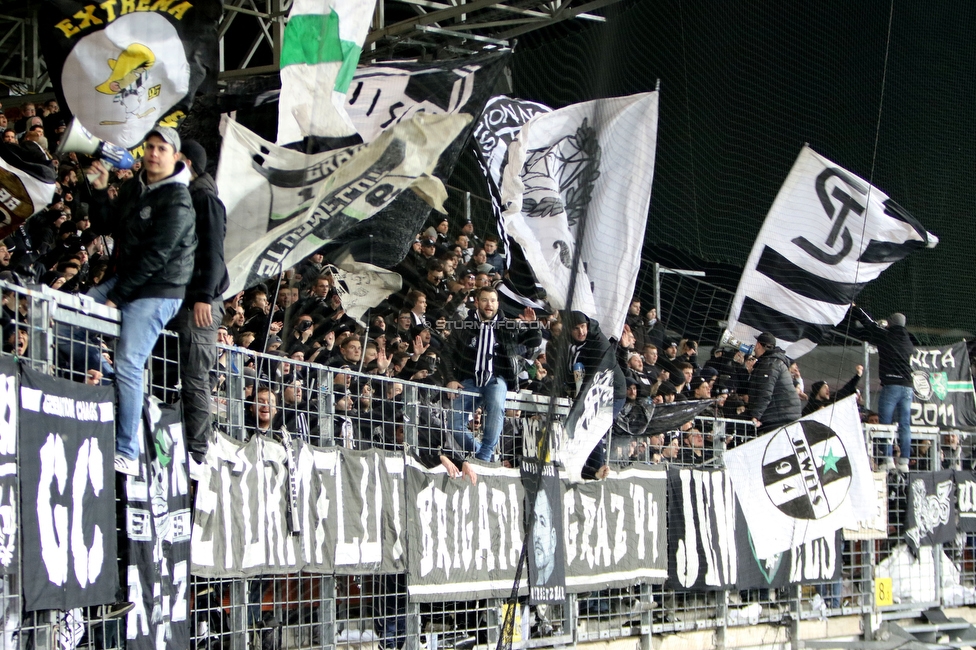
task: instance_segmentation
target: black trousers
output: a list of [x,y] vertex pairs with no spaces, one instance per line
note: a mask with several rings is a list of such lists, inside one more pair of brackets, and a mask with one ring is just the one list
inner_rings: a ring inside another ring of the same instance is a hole
[[211,304],[212,322],[209,327],[201,328],[194,323],[192,304],[184,304],[176,318],[171,323],[180,340],[180,377],[185,441],[189,452],[193,454],[205,454],[212,429],[210,372],[214,369],[217,357],[216,334],[224,313],[223,303],[218,299]]

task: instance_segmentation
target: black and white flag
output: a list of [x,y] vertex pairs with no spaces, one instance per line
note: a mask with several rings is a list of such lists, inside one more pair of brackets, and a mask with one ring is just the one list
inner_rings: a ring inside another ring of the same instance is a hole
[[347,92],[346,110],[356,129],[365,142],[373,141],[382,131],[419,113],[480,115],[498,76],[509,59],[509,52],[498,52],[445,61],[424,62],[392,61],[358,67]]
[[518,470],[479,465],[477,486],[462,478],[450,478],[442,467],[429,470],[410,458],[406,468],[406,508],[414,514],[408,519],[409,553],[408,596],[418,602],[436,602],[450,598],[468,600],[476,598],[503,597],[511,593],[523,540],[524,492]]
[[517,137],[523,125],[536,115],[551,112],[551,108],[540,103],[504,96],[495,96],[488,101],[482,114],[475,124],[472,139],[479,164],[485,177],[499,234],[505,244],[507,272],[498,288],[501,298],[509,300],[523,307],[544,308],[544,291],[537,282],[519,244],[506,232],[501,200],[502,173],[508,162],[508,147]]
[[976,400],[969,354],[965,340],[948,346],[916,347],[910,360],[913,385],[912,424],[945,428],[976,428]]
[[578,592],[614,587],[628,587],[638,583],[662,583],[668,574],[667,537],[667,472],[644,467],[632,467],[613,473],[603,481],[572,484],[564,481],[562,522],[564,527],[567,590]]
[[953,470],[946,471],[910,473],[908,478],[907,499],[907,510],[905,522],[905,535],[908,546],[916,556],[920,546],[951,542],[955,537],[957,528],[956,519],[956,483]]
[[116,536],[114,390],[111,386],[97,387],[50,377],[26,368],[21,368],[19,428],[23,567],[30,567],[33,575],[23,583],[25,611],[50,609],[65,610],[116,602],[119,584]]
[[44,164],[27,160],[22,154],[20,147],[0,142],[0,238],[6,237],[28,218],[46,207],[52,201],[55,189],[56,173],[52,164]]
[[17,385],[18,367],[16,362],[8,357],[1,357],[0,362],[0,576],[16,573],[20,553],[18,548],[19,518],[20,503],[18,485],[19,481],[17,456],[18,452],[17,440],[18,436],[18,404]]
[[[506,232],[518,242],[553,308],[578,310],[597,320],[609,337],[621,334],[639,268],[653,180],[657,133],[658,93],[653,92],[576,104],[529,119],[508,149],[508,164],[503,171],[501,193]],[[570,280],[575,269],[577,273],[570,306]]]
[[423,202],[441,211],[447,193],[440,179],[432,175],[441,155],[471,120],[469,115],[427,115],[420,113],[386,131],[369,144],[313,155],[302,154],[273,145],[232,121],[226,120],[217,181],[228,215],[228,235],[224,244],[231,284],[225,295],[231,295],[280,273],[392,203],[404,191],[410,189]]
[[837,529],[858,527],[859,522],[871,520],[875,516],[877,495],[864,441],[855,397],[851,396],[788,425],[727,451],[724,460],[750,529],[763,532],[753,537],[757,557],[767,558],[818,538],[831,538]]
[[48,7],[39,13],[43,26],[41,31],[45,60],[60,101],[96,137],[127,148],[136,147],[156,124],[176,128],[187,114],[198,90],[216,91],[216,77],[220,66],[217,27],[223,11],[221,0],[159,0],[136,2],[117,0],[89,3],[77,0],[48,0]]
[[143,426],[149,423],[150,436],[140,434],[139,477],[125,476],[124,508],[128,543],[127,600],[135,605],[126,616],[126,647],[131,650],[175,650],[190,647],[191,630],[189,613],[192,594],[189,577],[191,520],[188,466],[180,406],[161,404],[147,398]]
[[746,263],[731,309],[727,336],[751,344],[760,332],[771,332],[789,357],[796,358],[812,350],[829,330],[842,321],[856,295],[887,268],[919,248],[933,247],[939,242],[914,217],[877,188],[804,146],[772,205]]

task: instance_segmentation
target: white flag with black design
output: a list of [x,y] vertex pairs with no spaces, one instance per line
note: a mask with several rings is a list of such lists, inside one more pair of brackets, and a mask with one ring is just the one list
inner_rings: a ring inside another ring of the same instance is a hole
[[[609,336],[620,335],[639,269],[653,177],[657,134],[658,92],[641,94],[581,103],[534,117],[523,126],[509,149],[509,163],[503,173],[501,193],[506,231],[521,245],[534,272],[554,309],[576,308],[598,321]],[[570,288],[574,265],[577,273],[574,288]]]
[[726,452],[724,458],[736,495],[751,530],[757,557],[766,558],[818,538],[829,537],[839,528],[857,528],[860,522],[871,520],[877,509],[877,498],[855,398],[851,396],[788,425]]
[[536,279],[521,247],[506,231],[500,194],[503,172],[508,163],[508,147],[517,137],[523,125],[536,115],[551,112],[551,108],[543,104],[505,96],[495,96],[488,101],[482,114],[475,124],[472,138],[476,155],[487,184],[498,231],[506,250],[506,272],[498,288],[503,310],[512,309],[506,303],[518,306],[519,311],[524,307],[545,309],[545,292]]
[[441,181],[431,174],[443,151],[472,119],[468,115],[418,115],[384,132],[371,143],[311,156],[289,154],[230,121],[225,133],[217,180],[228,214],[228,237],[224,245],[231,285],[225,295],[231,295],[280,273],[362,221],[382,210],[405,190],[411,189],[429,205],[442,212],[447,193]]
[[56,175],[53,166],[49,163],[32,162],[22,156],[20,148],[6,143],[0,143],[0,238],[5,237],[32,215],[44,209],[51,201],[54,195]]
[[771,332],[789,357],[795,358],[812,350],[831,328],[841,322],[858,292],[890,266],[920,248],[936,246],[938,239],[882,191],[804,146],[772,205],[747,262],[732,305],[727,334],[748,344],[762,331]]

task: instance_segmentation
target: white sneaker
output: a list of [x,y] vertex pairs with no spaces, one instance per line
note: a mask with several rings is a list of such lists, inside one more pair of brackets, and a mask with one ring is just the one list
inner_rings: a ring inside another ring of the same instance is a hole
[[898,461],[897,470],[901,473],[906,474],[910,471],[909,468],[909,461],[906,459],[899,459]]
[[130,476],[139,476],[139,463],[137,459],[131,459],[116,452],[114,463],[115,471]]

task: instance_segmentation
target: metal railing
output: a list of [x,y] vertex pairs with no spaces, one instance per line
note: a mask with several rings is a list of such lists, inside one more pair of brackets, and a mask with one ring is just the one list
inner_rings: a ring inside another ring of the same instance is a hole
[[[882,482],[888,498],[889,538],[843,541],[841,578],[835,581],[768,590],[695,592],[648,584],[570,595],[563,605],[533,608],[520,598],[514,647],[545,647],[624,637],[639,637],[649,642],[651,635],[703,629],[721,630],[762,623],[794,626],[800,620],[839,616],[909,616],[933,606],[976,604],[976,536],[962,533],[954,544],[934,547],[904,575],[905,564],[894,561],[903,552],[904,480],[892,472]],[[370,642],[381,647],[492,647],[498,642],[506,603],[500,599],[419,603],[408,598],[405,575],[317,575],[302,574],[238,579],[191,578],[190,604],[194,648],[257,648],[339,647]],[[277,414],[290,431],[307,430],[310,444],[361,449],[378,447],[405,453],[435,451],[434,438],[446,422],[463,421],[477,438],[481,427],[477,414],[459,410],[455,393],[427,384],[347,371],[235,347],[223,347],[213,375],[214,424],[226,435],[243,440],[255,405],[254,388],[259,382],[271,386],[280,400]],[[115,312],[77,296],[0,284],[14,329],[27,331],[27,347],[18,350],[5,340],[3,353],[17,355],[37,369],[78,381],[108,381],[110,366],[101,362],[119,331]],[[24,568],[4,580],[0,600],[6,630],[0,648],[53,648],[69,622],[61,612],[21,613],[20,586]],[[530,449],[549,408],[547,399],[527,393],[509,393],[505,429],[498,447],[498,459],[517,467],[517,457]],[[97,607],[74,613],[84,631],[79,648],[125,648],[124,619],[111,619]],[[146,370],[146,386],[160,398],[173,398],[177,337],[165,332]],[[695,427],[703,433],[717,467],[727,446],[756,435],[748,423],[720,418],[696,418]],[[875,600],[875,577],[890,576],[925,585],[925,599],[878,607]],[[916,428],[913,433],[922,471],[939,469],[942,431]],[[626,442],[612,464],[654,462],[655,447],[650,439]],[[884,444],[894,438],[893,426],[866,426],[864,436],[877,462]],[[557,418],[567,414],[569,403],[557,404]],[[662,464],[681,464],[679,459],[661,458]]]

